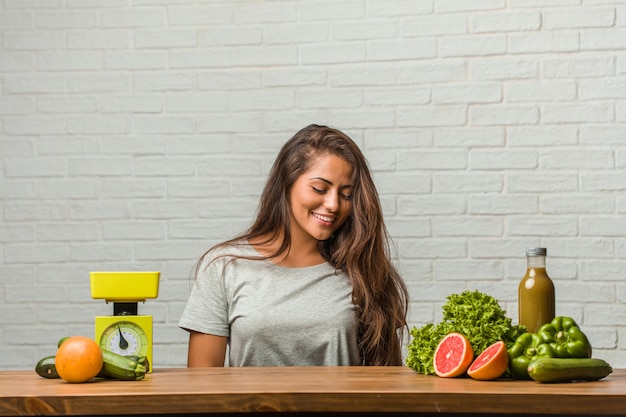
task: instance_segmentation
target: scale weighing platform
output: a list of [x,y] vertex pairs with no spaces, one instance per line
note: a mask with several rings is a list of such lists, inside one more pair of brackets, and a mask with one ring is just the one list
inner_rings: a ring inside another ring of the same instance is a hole
[[149,373],[153,367],[153,325],[152,316],[146,315],[138,315],[138,303],[158,296],[160,272],[90,272],[91,295],[93,299],[103,299],[108,303],[113,302],[113,316],[95,316],[95,339],[101,348],[125,356],[145,356],[149,364]]

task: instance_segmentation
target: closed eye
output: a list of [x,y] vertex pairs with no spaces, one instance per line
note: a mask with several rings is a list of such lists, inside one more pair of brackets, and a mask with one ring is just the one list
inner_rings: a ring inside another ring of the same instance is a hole
[[[320,194],[324,194],[328,191],[327,190],[323,189],[320,189],[314,186],[311,186],[312,190],[317,193]],[[342,199],[349,201],[352,199],[352,196],[348,194],[341,193],[339,194]]]

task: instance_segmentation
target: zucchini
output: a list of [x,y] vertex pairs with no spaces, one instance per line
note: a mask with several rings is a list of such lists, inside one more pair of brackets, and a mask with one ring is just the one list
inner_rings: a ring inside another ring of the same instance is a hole
[[122,380],[140,380],[144,378],[147,370],[144,364],[146,360],[144,356],[136,357],[124,356],[102,349],[103,357],[103,366],[98,376],[101,377]]
[[146,369],[146,373],[150,372],[150,366],[147,357],[138,355],[129,355],[124,357],[131,359],[139,364],[144,366]]
[[56,369],[55,362],[55,356],[46,356],[39,361],[36,365],[35,370],[38,375],[44,378],[51,379],[56,379],[60,378],[60,377]]
[[70,338],[68,337],[64,337],[58,341],[57,347],[60,347],[64,341],[65,342],[68,339]]
[[601,379],[609,375],[613,371],[611,366],[604,360],[596,358],[555,358],[539,357],[534,359],[529,363],[528,370],[529,376],[534,380],[540,382],[567,382],[580,380],[587,381],[592,381]]

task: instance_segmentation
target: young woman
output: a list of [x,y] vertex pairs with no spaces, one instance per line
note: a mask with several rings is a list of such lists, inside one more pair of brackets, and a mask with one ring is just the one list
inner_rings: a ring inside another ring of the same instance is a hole
[[402,336],[405,330],[408,298],[406,286],[390,260],[388,234],[384,224],[378,195],[365,159],[357,145],[342,132],[325,126],[311,125],[297,132],[281,149],[270,173],[260,201],[256,220],[245,233],[208,250],[197,263],[195,283],[179,325],[189,332],[188,367],[224,366],[227,350],[229,366],[287,366],[402,365]]

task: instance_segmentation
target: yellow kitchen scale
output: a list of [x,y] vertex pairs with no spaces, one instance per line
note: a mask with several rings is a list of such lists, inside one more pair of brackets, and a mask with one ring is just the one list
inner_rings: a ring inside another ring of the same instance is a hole
[[90,272],[91,295],[93,299],[103,299],[108,303],[113,302],[113,316],[95,316],[95,339],[102,348],[115,353],[126,356],[145,356],[149,363],[149,371],[151,372],[153,365],[153,327],[152,316],[146,315],[138,315],[138,303],[158,296],[160,272]]

